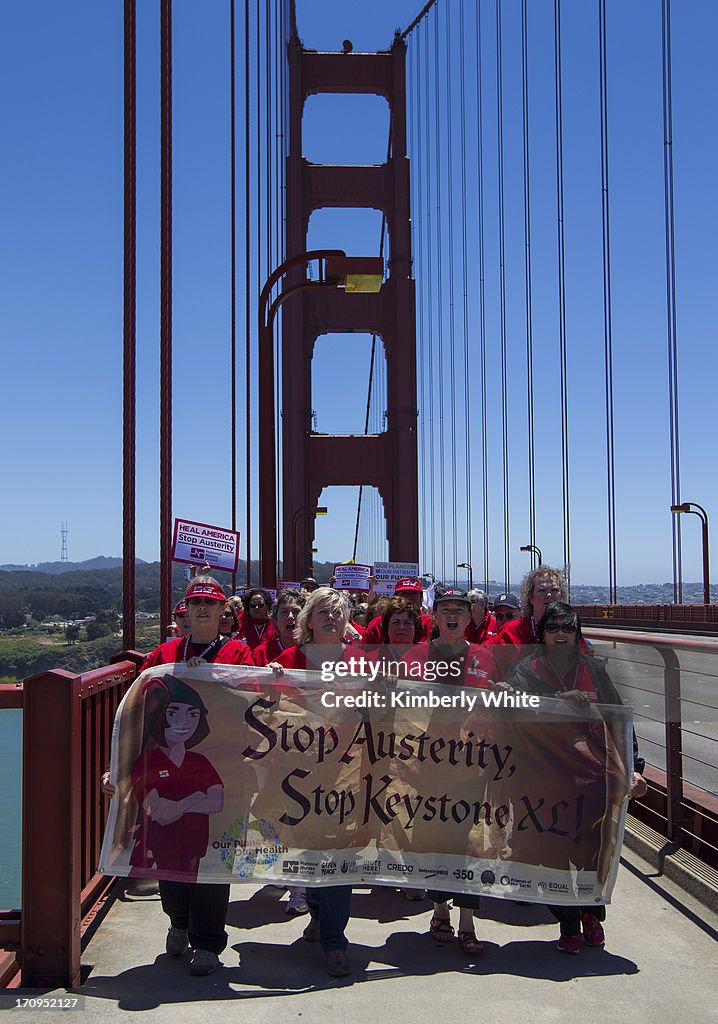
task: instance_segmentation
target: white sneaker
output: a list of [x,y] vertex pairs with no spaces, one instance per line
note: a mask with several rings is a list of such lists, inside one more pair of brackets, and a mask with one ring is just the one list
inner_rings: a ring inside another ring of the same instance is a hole
[[291,892],[285,911],[287,915],[298,916],[308,913],[309,908],[306,899],[305,893],[299,889]]

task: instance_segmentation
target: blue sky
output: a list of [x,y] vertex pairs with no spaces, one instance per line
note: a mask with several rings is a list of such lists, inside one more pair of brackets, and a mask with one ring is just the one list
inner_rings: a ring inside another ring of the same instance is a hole
[[[61,521],[68,520],[70,559],[121,553],[122,182],[122,3],[4,5],[0,65],[6,101],[0,116],[6,158],[0,168],[3,225],[0,262],[5,487],[0,506],[0,563],[58,559]],[[620,584],[671,578],[670,541],[659,1],[608,4],[610,147]],[[229,525],[229,274],[228,3],[175,1],[174,13],[174,504],[176,515]],[[572,476],[573,579],[584,583],[606,582],[600,216],[596,3],[563,4],[565,201]],[[716,267],[718,227],[714,184],[717,71],[712,46],[718,31],[718,9],[708,0],[673,5],[675,200],[683,497],[718,509],[718,489],[708,446],[716,382]],[[557,393],[556,218],[553,119],[553,3],[534,0],[529,4],[534,330],[537,353],[537,538],[548,561],[560,559],[560,423]],[[138,21],[138,555],[148,560],[158,555],[159,52],[157,3],[141,3]],[[525,568],[517,547],[526,541],[523,225],[519,0],[503,1],[507,343],[511,356],[510,409],[512,577]],[[379,100],[325,97],[307,104],[304,154],[318,162],[379,162],[386,150],[386,106]],[[299,33],[309,48],[336,49],[349,37],[357,50],[381,48],[419,11],[419,0],[353,3],[298,0]],[[361,430],[366,396],[369,338],[321,339],[314,367],[314,401],[319,431]],[[487,411],[496,447],[498,289],[495,121],[494,4],[483,3],[487,335],[491,340]],[[340,245],[351,252],[377,252],[378,215],[319,211],[310,224],[309,245]],[[324,498],[331,514],[317,523],[319,558],[345,558],[352,548],[356,496],[332,489]],[[491,576],[502,578],[500,470],[494,446],[491,455]],[[471,374],[472,561],[480,565],[476,380]],[[699,579],[699,526],[691,517],[685,524],[684,579]],[[476,265],[469,257],[469,344],[476,347]],[[334,395],[350,365],[355,399],[338,410]],[[476,242],[476,189],[468,180],[469,250]],[[467,534],[462,526],[443,559],[466,558]],[[238,333],[241,351],[244,320],[240,234]],[[425,181],[414,166],[415,231]],[[438,551],[422,551],[423,568],[437,570]],[[415,44],[409,44],[409,71],[417,72]],[[451,466],[447,438],[434,442]],[[444,32],[445,0],[438,1],[439,32]],[[433,312],[432,335],[448,307]],[[449,4],[455,32],[461,4]],[[462,197],[455,186],[450,200],[459,211]]]

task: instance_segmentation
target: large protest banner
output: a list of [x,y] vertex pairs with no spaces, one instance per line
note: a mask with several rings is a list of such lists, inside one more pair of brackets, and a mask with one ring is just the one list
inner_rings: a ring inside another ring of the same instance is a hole
[[625,708],[594,705],[580,713],[557,699],[540,699],[537,709],[488,707],[498,692],[446,685],[346,678],[332,680],[329,673],[288,671],[277,681],[269,670],[217,665],[188,669],[185,664],[149,669],[134,683],[118,711],[113,737],[111,778],[116,787],[102,849],[100,869],[108,873],[184,881],[253,882],[316,885],[341,883],[424,887],[557,904],[609,903],[617,870],[632,762],[630,713]]

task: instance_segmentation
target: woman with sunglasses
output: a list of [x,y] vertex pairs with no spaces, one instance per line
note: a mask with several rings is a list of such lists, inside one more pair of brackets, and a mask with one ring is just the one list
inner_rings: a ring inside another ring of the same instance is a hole
[[[598,660],[583,653],[580,646],[582,640],[580,618],[568,603],[556,601],[548,605],[536,625],[537,639],[541,647],[524,660],[510,673],[508,681],[516,690],[540,696],[561,699],[578,709],[588,709],[591,704],[622,704],[621,699],[603,664]],[[606,941],[602,923],[605,919],[605,905],[593,905],[584,907],[548,906],[560,924],[560,937],[556,947],[563,953],[578,954],[582,948],[581,933],[587,945],[602,947]],[[586,820],[595,819],[596,828],[600,829],[605,809],[605,769],[592,774],[588,769],[580,782]],[[641,797],[647,792],[647,786],[642,774],[646,762],[639,755],[635,730],[633,736],[633,773],[629,797]],[[585,731],[594,728],[594,722],[581,722],[579,728]],[[577,862],[577,868],[590,866]],[[600,847],[597,839],[594,848]]]
[[245,641],[252,652],[261,645],[265,644],[277,636],[277,631],[269,616],[272,605],[272,600],[268,592],[261,588],[252,588],[244,592],[243,599],[244,611],[239,623],[239,629],[238,638]]
[[186,662],[194,668],[203,661],[227,664],[254,664],[248,646],[237,639],[228,639],[220,633],[221,617],[226,605],[226,596],[220,584],[211,576],[198,575],[189,583],[184,601],[188,611],[191,627],[188,635],[179,637],[162,644],[147,655],[140,671],[158,665]]

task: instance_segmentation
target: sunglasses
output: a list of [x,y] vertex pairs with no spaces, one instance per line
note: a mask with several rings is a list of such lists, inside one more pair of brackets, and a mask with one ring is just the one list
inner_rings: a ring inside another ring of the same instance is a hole
[[549,623],[544,627],[544,631],[553,634],[555,634],[560,632],[565,634],[574,633],[577,627],[576,623]]
[[250,608],[255,609],[261,609],[266,607],[266,606],[265,602],[252,602],[249,606]]
[[210,606],[216,603],[215,599],[203,597],[191,597],[186,600],[186,604],[197,607],[198,606],[205,605]]

